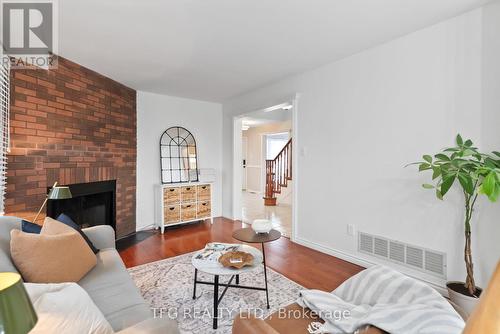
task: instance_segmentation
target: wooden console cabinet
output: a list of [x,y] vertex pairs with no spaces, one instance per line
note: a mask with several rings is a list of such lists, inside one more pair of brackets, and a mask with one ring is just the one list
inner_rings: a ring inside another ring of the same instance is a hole
[[156,226],[161,229],[161,233],[164,233],[165,226],[169,226],[210,219],[213,225],[212,202],[212,183],[205,183],[197,182],[193,183],[165,184],[157,187],[157,202]]

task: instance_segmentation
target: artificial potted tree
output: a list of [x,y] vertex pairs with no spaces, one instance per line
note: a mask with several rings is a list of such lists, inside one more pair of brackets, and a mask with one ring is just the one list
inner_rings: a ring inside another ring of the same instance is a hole
[[459,184],[465,198],[465,216],[464,220],[465,232],[465,238],[464,257],[467,275],[465,282],[448,282],[447,286],[450,298],[454,302],[470,313],[474,307],[482,290],[475,285],[471,247],[471,223],[476,202],[481,195],[485,195],[490,201],[495,202],[500,194],[500,152],[494,152],[490,154],[482,153],[475,147],[470,139],[465,141],[457,134],[456,141],[456,146],[447,148],[433,156],[424,154],[422,161],[416,163],[419,167],[419,171],[431,171],[433,184],[423,184],[423,188],[435,190],[437,198],[442,200],[454,183]]

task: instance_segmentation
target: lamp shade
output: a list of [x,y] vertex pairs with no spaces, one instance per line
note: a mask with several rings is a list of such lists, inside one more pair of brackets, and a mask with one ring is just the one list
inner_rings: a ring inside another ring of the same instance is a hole
[[8,272],[0,273],[0,332],[8,334],[12,333],[16,333],[24,334],[29,332],[35,325],[37,321],[37,317],[35,311],[19,274]]
[[69,187],[65,186],[55,186],[50,190],[48,195],[48,199],[55,200],[68,199],[72,198],[72,195],[70,190]]

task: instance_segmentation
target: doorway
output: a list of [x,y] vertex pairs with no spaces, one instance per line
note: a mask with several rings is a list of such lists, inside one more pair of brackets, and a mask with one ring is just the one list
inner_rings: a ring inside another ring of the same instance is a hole
[[[297,163],[291,159],[293,149],[291,143],[296,141],[293,135],[294,129],[295,100],[239,116],[234,119],[234,160],[233,209],[234,219],[249,225],[256,219],[268,219],[273,223],[273,227],[281,232],[286,237],[294,239],[296,185],[295,178],[291,173],[291,166]],[[287,144],[286,151],[290,157],[290,173],[281,175],[281,189],[272,194],[276,199],[276,205],[266,206],[264,199],[267,193],[269,174],[266,167],[270,161],[277,159]]]

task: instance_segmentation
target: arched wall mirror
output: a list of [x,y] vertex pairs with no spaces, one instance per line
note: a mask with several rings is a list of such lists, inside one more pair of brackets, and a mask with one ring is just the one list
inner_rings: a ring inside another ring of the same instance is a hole
[[160,139],[161,180],[163,184],[170,183],[177,183],[198,181],[198,168],[196,142],[194,136],[186,129],[182,127],[170,127],[162,135]]

